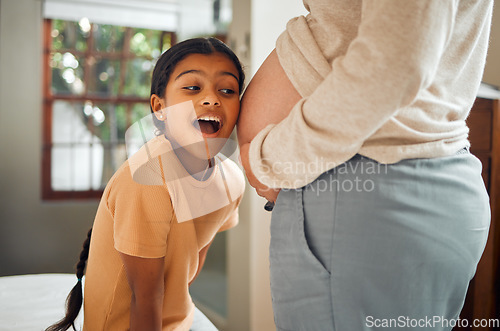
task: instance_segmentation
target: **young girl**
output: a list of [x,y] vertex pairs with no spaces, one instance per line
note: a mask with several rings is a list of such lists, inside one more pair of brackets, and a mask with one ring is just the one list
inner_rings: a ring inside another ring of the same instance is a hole
[[155,125],[161,134],[149,141],[123,164],[110,180],[103,194],[93,226],[84,245],[77,268],[78,282],[68,297],[66,317],[46,330],[66,330],[72,326],[82,304],[82,278],[88,256],[85,283],[84,314],[83,330],[189,330],[193,323],[195,308],[189,294],[189,286],[201,270],[209,246],[217,232],[232,228],[238,222],[237,210],[244,188],[244,176],[234,162],[216,155],[221,149],[233,130],[239,113],[239,98],[243,88],[244,74],[236,56],[226,45],[214,38],[196,38],[174,45],[160,57],[153,72],[150,103]]

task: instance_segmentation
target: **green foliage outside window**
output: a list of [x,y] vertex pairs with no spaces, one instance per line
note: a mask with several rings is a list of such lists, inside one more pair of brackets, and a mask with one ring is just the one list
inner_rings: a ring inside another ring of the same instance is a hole
[[[76,146],[87,146],[91,149],[93,143],[103,147],[103,163],[102,174],[99,178],[103,186],[115,170],[126,159],[125,144],[125,132],[133,124],[149,114],[149,99],[151,76],[157,58],[173,44],[173,33],[154,30],[99,24],[91,24],[86,18],[78,22],[52,20],[50,51],[48,67],[51,77],[51,82],[49,99],[57,110],[53,110],[52,133],[52,161],[62,165],[62,155],[73,155],[69,151]],[[78,190],[75,186],[63,184],[62,186]],[[76,170],[63,168],[61,173],[68,170],[68,174]],[[56,154],[62,149],[68,152]],[[79,161],[68,161],[71,165]],[[79,175],[75,173],[66,177]],[[93,162],[90,156],[89,164]]]
[[[72,95],[109,98],[134,97],[148,99],[149,95],[152,70],[156,60],[160,54],[171,46],[172,40],[171,34],[156,30],[152,30],[100,24],[91,24],[87,21],[74,22],[59,20],[52,20],[52,45],[50,65],[52,71],[52,83],[51,90],[54,96],[61,95]],[[105,141],[109,141],[109,131],[113,125],[118,130],[117,136],[123,140],[124,126],[134,119],[137,120],[137,113],[139,108],[143,116],[147,115],[148,109],[147,105],[134,104],[132,110],[133,116],[126,115],[130,112],[124,110],[124,105],[106,103],[102,105],[92,105],[104,112],[104,120],[92,120],[91,125],[95,127],[94,133]],[[89,122],[89,112],[85,113],[82,108],[82,117],[87,126]],[[115,123],[110,123],[108,118],[110,110],[116,118]],[[123,48],[128,45],[127,49]]]

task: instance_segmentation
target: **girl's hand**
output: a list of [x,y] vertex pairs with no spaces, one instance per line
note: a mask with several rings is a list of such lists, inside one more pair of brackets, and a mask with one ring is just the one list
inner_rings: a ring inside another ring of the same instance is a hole
[[130,330],[149,330],[153,331],[162,329],[163,298],[164,296],[164,258],[142,258],[119,253],[124,264],[127,277],[132,293],[130,315]]
[[250,185],[255,188],[258,195],[267,199],[268,201],[275,202],[279,193],[280,189],[273,189],[266,186],[259,181],[255,176],[252,171],[250,167],[249,158],[249,153],[250,143],[247,143],[240,146],[240,157],[242,165],[245,171],[246,176]]

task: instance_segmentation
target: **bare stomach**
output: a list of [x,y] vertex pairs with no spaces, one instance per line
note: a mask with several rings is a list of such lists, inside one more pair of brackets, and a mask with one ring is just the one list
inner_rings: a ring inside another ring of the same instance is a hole
[[275,50],[274,49],[258,70],[250,82],[242,98],[240,114],[237,125],[238,140],[240,146],[251,141],[266,125],[280,123],[289,113],[292,108],[301,98],[301,97],[288,78],[280,64]]

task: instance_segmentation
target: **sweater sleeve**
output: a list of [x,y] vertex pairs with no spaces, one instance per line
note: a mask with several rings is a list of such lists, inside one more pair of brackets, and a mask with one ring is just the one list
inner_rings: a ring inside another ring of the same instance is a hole
[[357,36],[353,39],[345,55],[337,57],[332,63],[332,70],[310,96],[303,99],[292,109],[288,117],[278,124],[266,127],[253,139],[250,148],[250,163],[252,171],[263,184],[277,188],[298,188],[310,183],[322,173],[346,161],[357,153],[365,140],[373,134],[401,108],[412,103],[420,91],[431,84],[443,53],[452,33],[457,3],[451,0],[425,0],[400,2],[395,0],[363,0],[362,17]]

